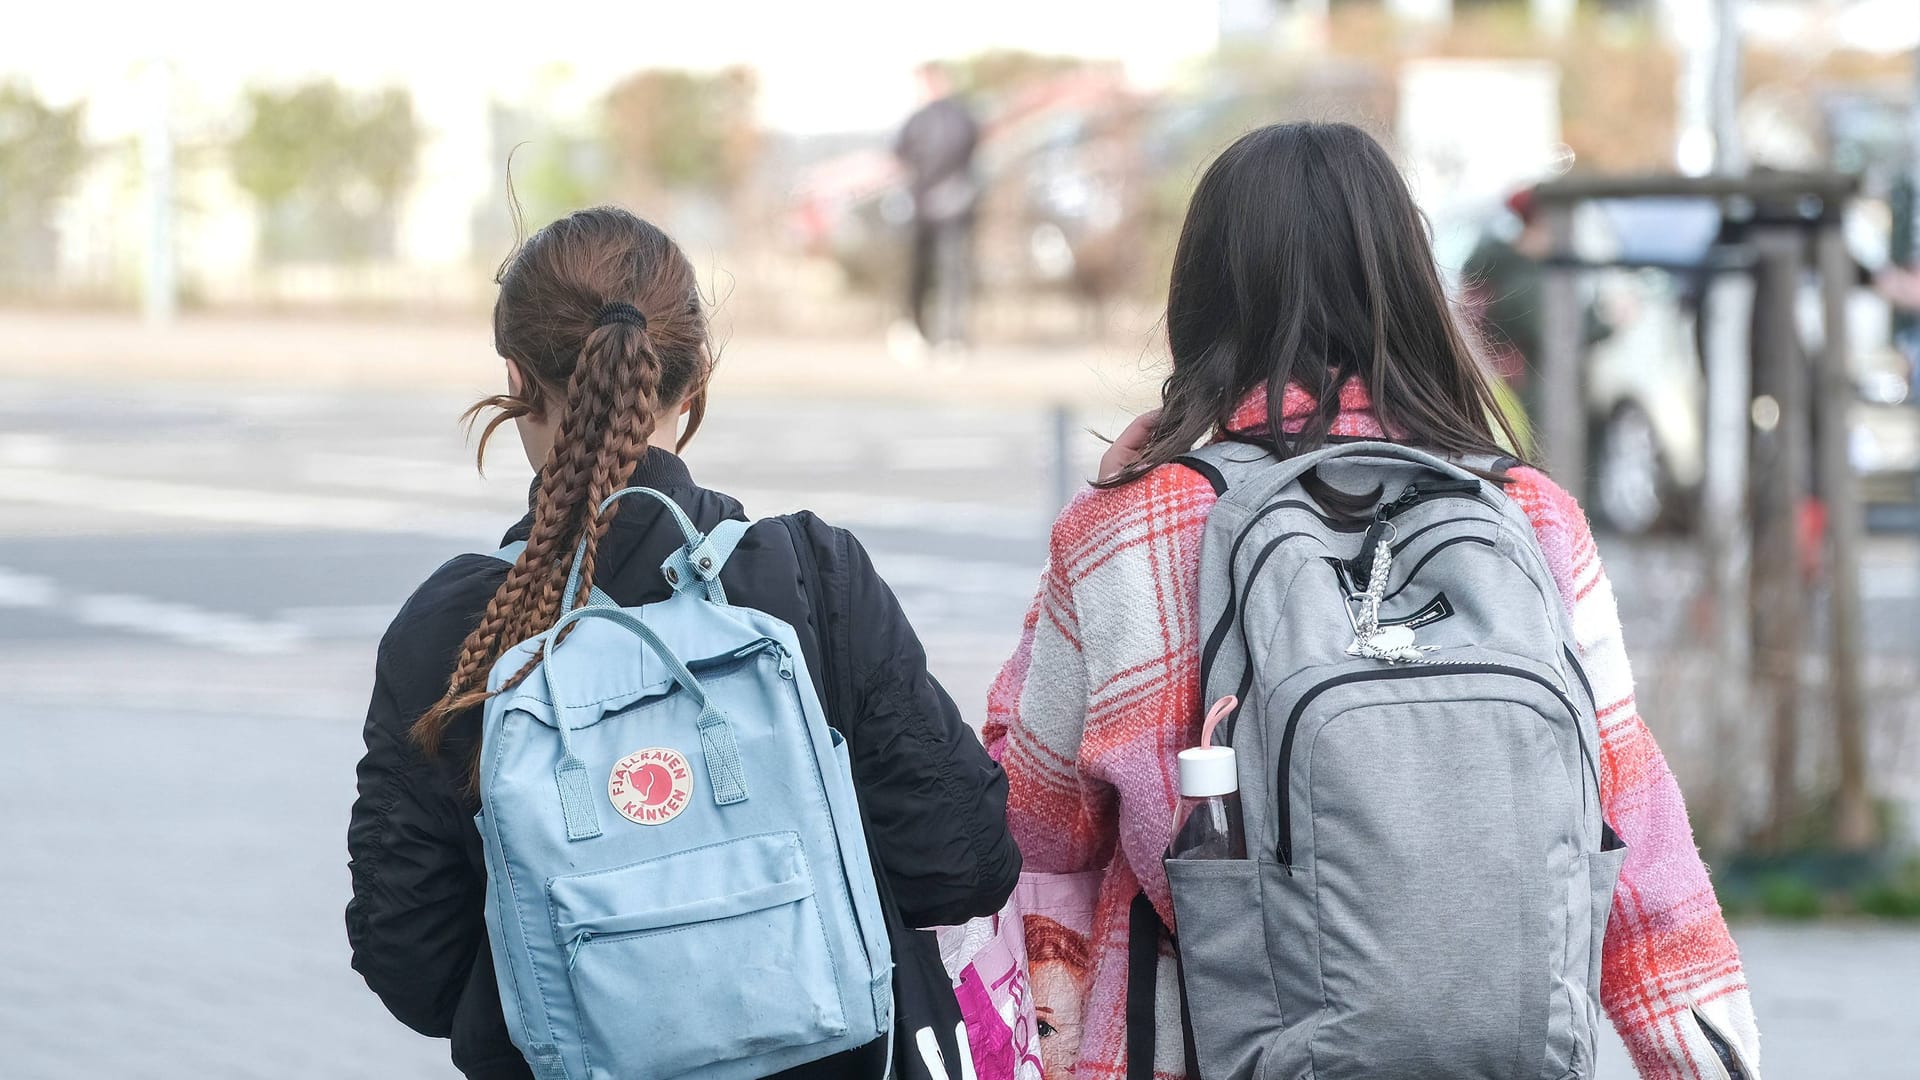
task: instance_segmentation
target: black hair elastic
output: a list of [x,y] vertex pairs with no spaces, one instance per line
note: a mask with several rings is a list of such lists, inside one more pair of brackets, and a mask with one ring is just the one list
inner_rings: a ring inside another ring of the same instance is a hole
[[648,324],[645,315],[632,305],[624,302],[613,301],[605,304],[599,309],[594,318],[593,324],[596,328],[603,327],[615,322],[622,322],[645,330]]

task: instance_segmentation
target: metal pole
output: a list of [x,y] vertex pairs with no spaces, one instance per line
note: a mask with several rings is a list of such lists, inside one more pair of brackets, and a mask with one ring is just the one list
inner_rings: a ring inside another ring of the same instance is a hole
[[168,61],[156,60],[147,67],[146,121],[140,141],[148,224],[142,291],[142,311],[148,322],[158,325],[172,322],[177,312],[177,286],[173,194],[173,137],[171,125],[172,70]]
[[1753,237],[1758,256],[1752,342],[1754,419],[1752,442],[1753,552],[1750,584],[1754,614],[1751,627],[1756,685],[1771,720],[1769,727],[1769,796],[1763,843],[1775,849],[1784,844],[1798,815],[1801,677],[1809,612],[1800,564],[1797,520],[1807,481],[1808,397],[1806,386],[1808,371],[1796,328],[1794,307],[1803,264],[1804,239],[1793,230],[1767,229]]
[[1664,5],[1669,42],[1681,59],[1676,86],[1676,137],[1673,160],[1681,173],[1688,176],[1700,176],[1712,172],[1714,162],[1712,108],[1713,67],[1715,52],[1713,34],[1714,19],[1713,0],[1678,0]]
[[1051,409],[1051,425],[1053,449],[1054,507],[1056,511],[1071,502],[1082,481],[1074,472],[1072,457],[1072,441],[1073,419],[1071,407],[1061,402]]
[[1702,539],[1715,616],[1711,719],[1721,753],[1716,758],[1709,797],[1710,846],[1725,848],[1736,838],[1729,832],[1737,817],[1751,728],[1751,608],[1747,519],[1749,418],[1751,371],[1748,349],[1755,290],[1754,280],[1745,274],[1724,274],[1714,277],[1706,295],[1704,340],[1706,377],[1705,470],[1702,487]]
[[[1540,371],[1542,381],[1541,410],[1535,440],[1552,476],[1578,499],[1585,493],[1586,415],[1581,359],[1584,348],[1583,321],[1577,280],[1571,268],[1548,264],[1543,282]],[[1553,253],[1564,254],[1571,252],[1573,203],[1556,200],[1541,208]]]
[[1864,523],[1857,482],[1848,453],[1849,419],[1857,396],[1851,373],[1847,310],[1855,271],[1837,220],[1821,227],[1818,238],[1819,274],[1823,297],[1824,349],[1821,366],[1818,470],[1827,510],[1830,623],[1829,681],[1839,769],[1834,841],[1842,850],[1862,850],[1873,845],[1877,831],[1866,774],[1865,707],[1861,675],[1864,637],[1859,571]]
[[1909,127],[1908,168],[1910,206],[1909,251],[1894,254],[1896,261],[1903,261],[1908,268],[1920,271],[1920,49],[1915,50],[1915,60],[1913,97],[1910,103]]
[[1742,35],[1739,20],[1739,0],[1714,0],[1714,50],[1711,74],[1710,113],[1714,143],[1713,172],[1722,175],[1736,175],[1745,173],[1747,166],[1738,123],[1741,77]]
[[[1907,235],[1909,251],[1894,254],[1897,260],[1909,270],[1920,273],[1920,49],[1916,49],[1913,94],[1910,104],[1909,137],[1908,193],[1910,200]],[[1910,408],[1920,411],[1920,329],[1909,328],[1911,339],[1905,343],[1908,359],[1908,403]],[[1920,513],[1920,472],[1916,472],[1913,483],[1915,513]],[[1915,519],[1911,527],[1916,536],[1920,536],[1920,519]],[[1920,812],[1911,817],[1915,830],[1920,830]],[[1915,594],[1915,606],[1920,609],[1920,589]],[[1920,582],[1920,565],[1916,565],[1916,580]],[[1920,633],[1914,636],[1916,647],[1920,647]],[[1915,625],[1920,625],[1920,611],[1916,611]]]

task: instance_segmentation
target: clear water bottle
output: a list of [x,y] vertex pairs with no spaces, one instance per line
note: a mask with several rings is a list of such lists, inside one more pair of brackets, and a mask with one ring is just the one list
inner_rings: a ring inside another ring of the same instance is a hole
[[1214,703],[1203,726],[1201,746],[1179,752],[1178,765],[1181,798],[1176,813],[1174,836],[1166,857],[1179,860],[1246,859],[1247,853],[1239,796],[1236,757],[1232,748],[1212,745],[1213,728],[1238,705],[1231,695]]

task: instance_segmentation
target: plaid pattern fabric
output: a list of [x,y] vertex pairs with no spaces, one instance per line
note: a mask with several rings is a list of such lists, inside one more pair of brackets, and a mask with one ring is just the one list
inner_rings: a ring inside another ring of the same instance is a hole
[[[1017,649],[990,690],[985,740],[1010,777],[1009,821],[1030,870],[1045,872],[1107,871],[1096,909],[1077,1080],[1120,1080],[1126,1073],[1124,1017],[1129,903],[1143,890],[1170,927],[1175,920],[1160,857],[1170,840],[1177,790],[1176,753],[1197,743],[1200,720],[1198,570],[1203,524],[1216,497],[1203,477],[1170,465],[1120,489],[1083,491],[1054,523],[1047,568]],[[1695,1014],[1705,1018],[1755,1067],[1759,1040],[1742,967],[1693,841],[1680,790],[1635,705],[1632,680],[1614,600],[1582,510],[1544,474],[1522,467],[1507,490],[1531,521],[1573,620],[1577,643],[1600,705],[1602,803],[1608,818],[1629,846],[1603,952],[1602,1001],[1646,1080],[1716,1077],[1720,1066]],[[1166,1080],[1182,1078],[1178,1010],[1169,964],[1163,964],[1155,1073]],[[1343,386],[1336,435],[1381,437],[1363,385]],[[1261,430],[1268,419],[1265,393],[1255,393],[1235,413],[1234,430]],[[1283,413],[1292,428],[1313,412],[1316,403],[1296,387],[1289,389]]]

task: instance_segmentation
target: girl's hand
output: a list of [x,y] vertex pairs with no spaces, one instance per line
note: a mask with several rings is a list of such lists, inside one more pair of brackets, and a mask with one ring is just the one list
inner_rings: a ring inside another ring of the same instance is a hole
[[1098,478],[1104,481],[1112,478],[1136,460],[1151,437],[1160,416],[1160,409],[1154,409],[1140,415],[1133,420],[1111,444],[1100,460]]

